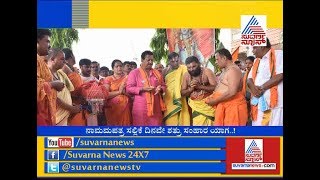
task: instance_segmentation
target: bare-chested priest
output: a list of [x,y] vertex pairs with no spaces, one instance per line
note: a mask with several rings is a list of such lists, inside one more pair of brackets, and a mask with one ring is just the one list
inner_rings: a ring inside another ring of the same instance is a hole
[[216,107],[215,116],[215,126],[245,126],[248,118],[247,107],[245,97],[243,93],[241,92],[242,88],[242,75],[241,71],[237,65],[232,62],[232,55],[228,50],[223,48],[216,51],[215,55],[216,61],[218,65],[223,71],[219,78],[218,84],[215,89],[212,95],[211,95],[206,99],[206,103]]

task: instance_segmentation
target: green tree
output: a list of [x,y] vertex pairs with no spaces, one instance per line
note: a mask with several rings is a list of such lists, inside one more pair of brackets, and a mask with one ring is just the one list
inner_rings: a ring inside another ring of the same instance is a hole
[[70,28],[53,28],[55,29],[50,29],[51,33],[51,46],[54,48],[70,48],[71,50],[72,46],[71,48],[73,41],[79,42],[78,32],[76,29]]
[[168,55],[168,42],[167,38],[166,29],[156,29],[156,32],[152,38],[150,44],[150,46],[154,54],[154,59],[155,63],[159,63],[164,58],[166,65],[168,61],[167,57]]
[[[220,43],[219,37],[220,33],[220,29],[215,29],[215,50],[217,50],[225,47],[224,46],[222,43],[221,41]],[[220,73],[221,71],[219,67],[216,62],[215,56],[213,54],[209,59],[209,61],[214,67],[215,74]]]

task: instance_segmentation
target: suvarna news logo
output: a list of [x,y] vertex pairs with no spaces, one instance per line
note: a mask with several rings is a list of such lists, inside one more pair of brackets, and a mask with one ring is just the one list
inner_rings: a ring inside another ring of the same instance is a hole
[[266,29],[267,31],[266,22],[266,16],[264,15],[241,15],[241,46],[266,46]]
[[231,168],[231,169],[236,170],[275,170],[276,168],[276,163],[264,163],[263,148],[263,139],[245,139],[244,150],[244,163],[242,162],[232,163]]
[[245,162],[263,162],[263,139],[245,139]]

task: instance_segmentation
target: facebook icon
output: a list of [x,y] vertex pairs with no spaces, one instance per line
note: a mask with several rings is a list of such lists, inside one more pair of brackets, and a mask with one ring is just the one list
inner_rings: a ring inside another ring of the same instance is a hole
[[47,165],[47,173],[59,173],[59,162],[48,162]]
[[47,159],[50,160],[59,160],[59,150],[48,150],[47,153]]

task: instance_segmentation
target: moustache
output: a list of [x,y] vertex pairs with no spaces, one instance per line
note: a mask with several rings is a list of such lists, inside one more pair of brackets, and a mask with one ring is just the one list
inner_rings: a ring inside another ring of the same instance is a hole
[[201,71],[200,67],[199,69],[194,70],[192,71],[188,71],[188,73],[192,76],[196,76],[200,75]]

